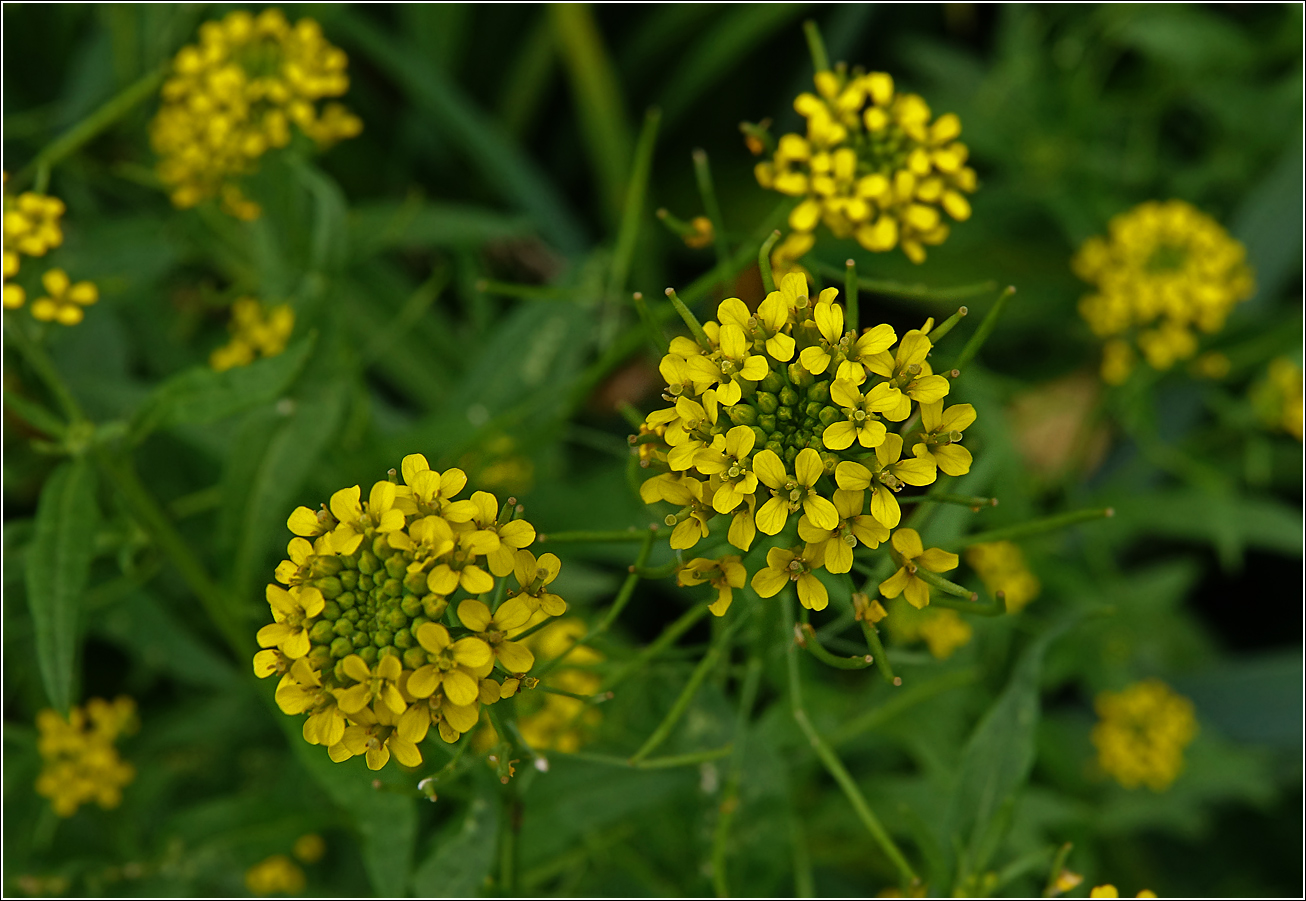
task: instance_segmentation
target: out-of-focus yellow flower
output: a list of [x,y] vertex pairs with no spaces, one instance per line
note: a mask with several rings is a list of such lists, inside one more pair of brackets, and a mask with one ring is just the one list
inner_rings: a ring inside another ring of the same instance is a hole
[[973,628],[957,612],[949,609],[935,609],[925,618],[920,627],[920,635],[926,642],[932,655],[939,660],[949,659],[955,651],[969,642],[973,636]]
[[1098,751],[1098,764],[1125,788],[1133,789],[1145,784],[1153,791],[1163,791],[1171,785],[1183,769],[1183,750],[1194,738],[1198,730],[1192,702],[1174,691],[1158,679],[1149,679],[1117,692],[1103,692],[1096,698],[1095,707],[1100,718],[1090,735]]
[[173,60],[171,75],[161,89],[162,106],[150,127],[151,144],[160,158],[158,172],[178,208],[189,208],[210,197],[220,197],[224,211],[247,221],[259,217],[260,207],[245,197],[233,179],[254,172],[258,158],[269,149],[287,146],[291,139],[291,124],[322,147],[361,132],[361,121],[337,102],[318,107],[321,99],[341,96],[348,90],[347,58],[343,51],[326,41],[317,22],[306,17],[291,25],[279,9],[269,8],[256,15],[244,10],[233,11],[220,21],[208,21],[200,28],[199,43],[183,47]]
[[[537,689],[525,695],[518,723],[522,736],[531,748],[572,753],[580,748],[600,718],[598,708],[580,698]],[[525,642],[539,660],[548,661],[567,653],[566,663],[546,675],[545,681],[549,687],[583,697],[591,696],[599,690],[602,680],[593,667],[604,660],[603,655],[586,645],[579,645],[570,650],[587,631],[585,623],[576,617],[558,620],[527,638]],[[537,612],[528,626],[543,620],[542,614]]]
[[685,244],[692,248],[702,248],[711,245],[714,240],[714,230],[711,220],[705,216],[697,216],[689,224],[693,230],[683,238]]
[[[1118,890],[1112,883],[1092,888],[1089,897],[1092,898],[1118,898],[1119,894]],[[1147,889],[1143,889],[1138,892],[1135,898],[1157,898],[1156,893]]]
[[43,760],[43,768],[36,781],[36,792],[50,800],[55,813],[62,817],[71,816],[81,804],[93,801],[106,810],[115,807],[121,802],[122,789],[134,779],[136,769],[120,759],[114,744],[120,735],[136,729],[136,708],[133,699],[123,696],[110,703],[94,697],[83,707],[72,707],[67,720],[50,708],[38,713],[38,750]]
[[966,562],[979,576],[990,593],[1003,592],[1007,613],[1019,612],[1042,591],[1040,582],[1028,568],[1019,546],[1008,541],[971,545],[965,552]]
[[302,862],[312,864],[322,859],[326,851],[326,844],[323,838],[314,832],[300,836],[295,842],[292,849],[292,854]]
[[233,303],[229,327],[232,337],[229,343],[214,350],[210,356],[210,365],[216,372],[247,365],[259,357],[273,357],[283,352],[294,328],[295,314],[287,303],[269,309],[256,299],[244,296]]
[[957,222],[969,218],[972,209],[966,196],[977,188],[976,173],[966,165],[969,150],[959,140],[961,121],[951,112],[935,119],[921,96],[896,92],[892,76],[881,72],[848,72],[842,67],[815,73],[816,93],[802,93],[793,106],[807,120],[806,136],[788,133],[779,139],[773,157],[754,166],[759,185],[802,200],[789,216],[790,233],[773,252],[772,267],[786,274],[813,245],[815,228],[823,222],[838,238],[854,237],[867,251],[886,252],[898,247],[915,263],[925,260],[925,246],[942,244],[950,231],[943,214]]
[[63,269],[53,268],[42,274],[42,283],[47,293],[32,302],[32,316],[43,321],[55,321],[68,326],[80,323],[84,317],[84,308],[98,301],[98,290],[92,282],[84,281],[73,284]]
[[307,885],[304,871],[287,856],[283,854],[275,854],[247,869],[245,873],[245,884],[250,893],[257,896],[268,896],[276,894],[301,895]]
[[1093,285],[1096,291],[1081,299],[1079,311],[1096,335],[1106,340],[1101,377],[1110,384],[1121,384],[1132,370],[1135,346],[1151,367],[1161,371],[1195,355],[1199,344],[1194,329],[1210,334],[1219,331],[1234,306],[1251,296],[1254,284],[1243,245],[1228,235],[1216,221],[1183,201],[1148,202],[1110,220],[1108,236],[1088,238],[1071,262],[1076,275]]
[[1298,363],[1287,357],[1278,357],[1270,363],[1265,378],[1254,384],[1251,390],[1251,401],[1262,421],[1271,429],[1280,429],[1295,437],[1299,441],[1303,441],[1303,369]]
[[[3,233],[3,308],[18,309],[26,305],[27,293],[23,287],[10,280],[19,273],[22,256],[40,257],[63,243],[63,234],[59,221],[65,210],[64,202],[55,197],[28,192],[15,197],[6,190],[4,194]],[[70,326],[81,322],[85,316],[83,308],[98,301],[98,290],[93,283],[86,281],[73,284],[63,269],[53,268],[42,274],[42,284],[46,293],[32,304],[32,316],[43,321],[54,321]]]

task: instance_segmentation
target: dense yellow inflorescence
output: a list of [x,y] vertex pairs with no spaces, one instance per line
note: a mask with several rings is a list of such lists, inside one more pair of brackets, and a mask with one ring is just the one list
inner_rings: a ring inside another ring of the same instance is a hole
[[302,869],[285,854],[275,854],[246,870],[244,878],[246,887],[253,896],[268,896],[276,894],[302,895],[306,886],[306,878]]
[[229,327],[232,337],[228,343],[214,350],[210,356],[210,365],[216,372],[247,365],[257,358],[275,356],[283,352],[294,328],[295,314],[287,303],[267,309],[258,299],[246,297],[234,301]]
[[1029,569],[1018,545],[1007,541],[971,545],[965,552],[966,562],[979,576],[988,591],[995,596],[999,592],[1003,592],[1007,613],[1016,613],[1037,597],[1041,590],[1041,585],[1038,579]]
[[[65,210],[64,202],[55,197],[29,192],[14,197],[6,190],[4,194],[3,233],[3,305],[5,309],[20,309],[27,303],[27,290],[11,281],[20,272],[22,256],[41,257],[63,243],[63,234],[59,221]],[[34,318],[43,321],[52,321],[69,326],[80,323],[84,317],[84,308],[98,301],[98,289],[89,281],[73,283],[62,268],[50,268],[41,275],[43,294],[32,303],[31,312]]]
[[787,272],[814,244],[817,225],[824,223],[837,238],[854,237],[867,251],[886,252],[898,247],[915,263],[925,260],[925,246],[942,244],[950,230],[944,216],[960,222],[970,217],[971,209],[966,195],[974,191],[978,182],[974,170],[967,166],[968,148],[957,140],[962,129],[959,118],[950,113],[934,119],[927,103],[918,95],[896,92],[892,77],[885,72],[849,73],[842,69],[815,73],[816,94],[802,93],[793,106],[807,120],[806,136],[789,133],[780,138],[771,160],[758,163],[754,171],[760,186],[803,199],[789,216],[790,233],[773,252],[773,264],[778,272]]
[[43,768],[36,781],[36,792],[50,800],[54,812],[62,817],[69,817],[84,803],[95,802],[104,809],[116,807],[121,801],[123,788],[135,778],[135,769],[119,757],[115,744],[120,735],[134,731],[136,727],[136,708],[133,700],[124,696],[110,702],[97,698],[90,699],[84,707],[72,707],[67,720],[51,708],[43,710],[37,716],[39,754],[43,760]]
[[239,219],[252,220],[261,214],[259,205],[245,197],[235,179],[255,171],[258,158],[269,150],[290,144],[292,124],[321,147],[360,134],[362,122],[339,103],[329,102],[319,109],[320,100],[344,95],[349,85],[346,53],[326,41],[317,22],[306,17],[292,24],[274,7],[255,15],[243,10],[233,11],[220,21],[207,22],[200,28],[199,43],[181,48],[173,62],[171,74],[161,90],[162,105],[150,128],[151,145],[159,156],[158,173],[178,208],[191,208],[207,198],[220,197],[223,209]]
[[1265,377],[1253,385],[1251,391],[1251,402],[1261,419],[1269,428],[1286,432],[1299,441],[1303,441],[1303,369],[1296,361],[1287,357],[1279,357],[1270,362]]
[[[895,495],[904,487],[933,484],[939,470],[955,476],[969,471],[972,456],[958,443],[976,415],[969,403],[945,407],[949,378],[933,373],[928,361],[932,321],[899,337],[884,324],[861,332],[844,329],[844,314],[833,287],[810,298],[805,276],[791,272],[754,312],[736,297],[719,304],[718,319],[702,325],[704,345],[685,337],[674,338],[660,366],[670,407],[650,413],[634,438],[643,467],[661,470],[640,487],[645,503],[669,502],[676,510],[666,516],[672,549],[689,550],[707,536],[713,519],[729,517],[728,542],[742,552],[750,549],[758,531],[800,543],[769,549],[766,567],[756,570],[750,585],[763,597],[772,597],[792,580],[804,607],[824,609],[829,596],[814,571],[850,572],[854,548],[889,543],[900,570],[879,586],[887,598],[904,594],[918,608],[928,604],[929,590],[918,570],[941,572],[957,567],[957,555],[923,547],[914,529],[897,529],[902,515]],[[719,592],[711,611],[722,616],[747,575],[737,554],[693,559],[681,569],[680,584],[710,584]]]
[[[550,589],[561,563],[553,553],[537,557],[528,549],[537,534],[511,498],[502,508],[493,494],[477,490],[469,499],[457,500],[467,481],[461,469],[434,472],[421,454],[404,457],[401,483],[389,480],[374,484],[365,502],[358,486],[339,490],[320,511],[298,507],[287,522],[295,537],[266,594],[275,621],[259,630],[254,669],[259,677],[281,674],[275,700],[287,715],[308,714],[302,731],[307,742],[324,745],[335,762],[364,754],[369,768],[381,769],[393,754],[405,767],[421,764],[418,746],[433,726],[445,742],[455,742],[478,723],[480,707],[510,696],[535,662],[530,648],[508,637],[536,614],[559,616],[567,604]],[[497,580],[511,576],[517,581],[501,604],[493,606]],[[496,668],[508,675],[507,686],[491,677]]]
[[[1118,898],[1119,894],[1118,890],[1114,885],[1106,884],[1107,885],[1097,886],[1091,889],[1089,898]],[[1144,889],[1137,893],[1136,898],[1157,898],[1156,893],[1148,889]]]
[[1160,680],[1148,679],[1118,692],[1104,692],[1096,698],[1095,707],[1100,718],[1092,732],[1092,740],[1098,751],[1098,762],[1102,769],[1127,789],[1133,789],[1145,784],[1153,791],[1163,791],[1173,783],[1183,769],[1183,750],[1194,738],[1198,730],[1192,701],[1176,693]]
[[1234,306],[1252,295],[1254,285],[1243,247],[1213,219],[1181,200],[1162,202],[1149,201],[1110,220],[1107,237],[1094,237],[1085,242],[1071,263],[1076,275],[1094,285],[1095,291],[1081,299],[1079,311],[1095,334],[1105,340],[1101,377],[1110,384],[1122,384],[1134,367],[1137,350],[1153,369],[1164,370],[1197,354],[1198,331],[1210,334],[1220,330]]

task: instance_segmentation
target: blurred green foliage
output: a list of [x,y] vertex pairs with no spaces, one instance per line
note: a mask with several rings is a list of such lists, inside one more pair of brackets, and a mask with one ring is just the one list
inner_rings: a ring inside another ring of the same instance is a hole
[[[618,766],[659,724],[726,622],[700,623],[616,690],[586,755],[549,754],[548,771],[520,762],[510,796],[475,753],[451,762],[430,805],[415,788],[453,752],[429,739],[422,773],[331,763],[250,675],[249,656],[291,508],[383,474],[409,452],[467,469],[473,484],[518,496],[541,531],[642,527],[655,518],[633,491],[622,400],[648,413],[661,385],[629,292],[638,289],[667,328],[666,285],[709,312],[720,292],[760,300],[755,249],[774,225],[775,197],[756,187],[737,123],[774,117],[778,133],[799,127],[791,103],[812,76],[799,22],[814,17],[834,59],[890,72],[939,111],[957,112],[981,180],[972,215],[922,267],[834,240],[818,242],[813,263],[936,290],[994,280],[1019,291],[955,392],[977,408],[974,469],[947,490],[1002,500],[993,510],[936,505],[923,528],[928,544],[962,546],[968,535],[1069,509],[1114,506],[1115,518],[1022,541],[1044,595],[1020,616],[970,619],[976,637],[946,662],[908,645],[888,651],[903,686],[798,658],[809,724],[826,739],[932,892],[1040,893],[1059,844],[1075,843],[1066,865],[1095,883],[1176,896],[1292,894],[1301,881],[1301,444],[1260,426],[1246,396],[1273,356],[1301,357],[1301,6],[689,6],[301,6],[350,57],[350,105],[365,131],[317,158],[296,151],[266,156],[249,189],[266,214],[246,225],[206,207],[179,213],[159,188],[146,135],[152,97],[52,166],[48,190],[66,202],[65,243],[48,259],[101,289],[83,324],[43,333],[50,360],[95,430],[71,434],[61,404],[10,342],[34,340],[6,310],[4,457],[4,890],[174,895],[243,893],[243,871],[311,831],[326,837],[327,857],[306,867],[309,894],[705,894],[872,894],[899,878],[794,721],[784,650],[788,620],[780,602],[736,601],[737,648],[714,664],[659,756],[731,746],[730,756],[684,768]],[[1246,244],[1259,290],[1209,343],[1232,361],[1223,381],[1149,373],[1104,396],[1095,381],[1097,344],[1074,310],[1081,291],[1067,263],[1077,245],[1138,201],[1173,197],[1194,202]],[[5,5],[4,156],[19,190],[54,140],[159,68],[227,5]],[[138,772],[120,807],[58,820],[35,792],[37,710],[125,692],[138,699],[142,730],[121,747]],[[1154,674],[1194,700],[1201,729],[1181,778],[1165,793],[1121,789],[1092,768],[1092,697]],[[296,337],[283,355],[218,375],[205,365],[240,295],[295,307]],[[598,641],[607,677],[701,597],[666,580],[641,582],[615,627]],[[591,623],[607,608],[635,554],[628,543],[566,545],[557,590]],[[733,265],[697,283],[716,263],[713,248],[691,250],[653,218],[660,205],[685,220],[704,212],[689,152],[706,149]],[[862,293],[862,321],[912,328],[957,306],[926,289]],[[834,605],[812,623],[834,654],[863,654],[843,576],[828,577]],[[955,354],[997,295],[976,297],[947,354]],[[650,566],[673,559],[660,541]]]

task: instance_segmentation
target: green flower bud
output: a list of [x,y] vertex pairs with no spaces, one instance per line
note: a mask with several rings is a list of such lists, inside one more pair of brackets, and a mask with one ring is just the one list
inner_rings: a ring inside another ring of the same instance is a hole
[[760,415],[758,421],[758,427],[764,432],[768,434],[775,432],[777,425],[777,419],[775,415]]
[[756,408],[747,404],[740,403],[727,408],[725,412],[731,421],[736,425],[752,425],[756,424],[758,412]]
[[791,444],[785,447],[782,455],[788,470],[792,471],[793,465],[797,455],[799,448]]
[[761,428],[755,425],[750,428],[754,434],[755,446],[759,447],[764,445],[768,438],[768,434]]
[[427,580],[427,573],[421,570],[407,573],[402,577],[404,588],[413,595],[420,596],[428,593]]
[[352,634],[355,630],[355,625],[347,619],[341,618],[336,621],[333,625],[333,631],[336,636],[346,637]]
[[766,443],[766,448],[772,451],[783,458],[785,447],[777,438],[772,437],[773,438]]
[[368,633],[360,629],[352,634],[349,638],[354,648],[359,649],[369,646],[371,642],[371,638]]
[[402,649],[411,649],[416,643],[411,631],[407,628],[402,628],[395,632],[394,641],[395,647]]
[[342,566],[348,571],[353,571],[358,569],[358,559],[357,554],[338,558],[341,562]]
[[355,570],[345,570],[340,573],[338,577],[345,589],[351,591],[357,587],[359,575]]
[[759,411],[764,414],[773,414],[778,406],[779,402],[776,394],[767,392],[759,392],[756,397],[756,404]]
[[408,625],[409,619],[400,608],[392,608],[381,620],[393,629],[402,629]]
[[347,637],[338,637],[331,642],[330,649],[330,654],[332,658],[340,659],[354,652],[353,644]]
[[410,626],[411,630],[415,633],[419,629],[421,625],[431,621],[431,619],[424,615],[419,615],[412,618]]
[[404,667],[411,670],[415,670],[427,664],[427,655],[424,649],[417,647],[410,647],[405,650],[401,656]]
[[369,576],[380,568],[380,561],[375,554],[367,550],[363,550],[358,556],[358,571],[364,575]]
[[823,427],[827,427],[843,419],[845,415],[838,408],[829,406],[822,408],[817,418]]
[[311,643],[318,644],[322,644],[329,643],[335,636],[332,623],[324,620],[315,623],[309,631],[309,637]]
[[422,607],[421,598],[411,594],[406,594],[401,601],[400,608],[407,617],[414,617],[422,612]]
[[448,606],[448,602],[445,598],[434,595],[427,595],[422,601],[424,613],[433,621],[438,621],[443,615]]
[[382,648],[391,644],[393,639],[393,633],[387,629],[380,629],[373,633],[373,644],[377,649]]
[[804,408],[804,412],[807,419],[816,421],[821,411],[825,407],[822,403],[814,401],[809,401]]
[[390,546],[384,535],[378,535],[373,539],[372,546],[372,551],[375,556],[384,561],[396,553]]
[[392,656],[399,657],[400,653],[399,649],[389,645],[378,649],[377,659],[379,660],[385,657]]
[[374,581],[371,576],[365,575],[359,576],[358,587],[358,592],[365,595],[371,593],[375,586]]
[[794,420],[794,408],[789,406],[783,406],[777,409],[776,419],[780,423],[792,423]]
[[331,660],[330,648],[324,644],[312,647],[308,655],[308,659],[319,669],[325,667]]
[[378,647],[367,646],[359,649],[358,653],[370,667],[375,664],[378,658]]
[[806,392],[806,396],[808,400],[824,404],[829,402],[830,396],[830,381],[826,379],[822,379],[811,386]]
[[807,388],[813,385],[815,381],[815,377],[809,372],[799,362],[789,363],[787,370],[790,383],[799,388]]
[[340,558],[336,556],[315,556],[311,565],[311,572],[316,576],[335,576],[341,572],[343,565]]
[[785,407],[793,407],[797,405],[799,401],[799,396],[796,390],[790,386],[786,386],[779,392],[778,399],[780,404]]
[[321,615],[323,619],[333,622],[339,618],[342,611],[338,604],[334,601],[326,601]]
[[836,454],[828,452],[821,452],[820,454],[824,470],[827,475],[832,475],[834,474],[840,459]]
[[316,580],[312,583],[322,594],[327,600],[331,600],[339,596],[343,592],[344,587],[340,579],[328,576]]
[[388,576],[392,578],[403,580],[407,574],[407,565],[402,555],[394,554],[385,561],[385,569]]
[[385,596],[391,598],[397,598],[402,594],[403,586],[399,579],[395,578],[390,578],[385,581],[382,587],[382,591]]
[[772,394],[778,393],[786,384],[783,375],[777,370],[772,370],[768,374],[759,384],[759,389],[764,392]]
[[359,622],[361,616],[361,612],[359,608],[355,607],[342,613],[342,619],[349,622],[356,624]]

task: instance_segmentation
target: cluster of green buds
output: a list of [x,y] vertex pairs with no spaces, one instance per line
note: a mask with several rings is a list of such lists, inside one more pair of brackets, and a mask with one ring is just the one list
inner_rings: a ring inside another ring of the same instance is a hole
[[[695,338],[677,337],[660,363],[670,407],[651,413],[631,441],[639,447],[641,466],[660,471],[640,487],[645,503],[669,502],[676,510],[666,515],[673,549],[690,549],[708,534],[712,519],[729,516],[728,541],[740,550],[749,551],[758,531],[777,536],[795,516],[799,546],[770,549],[767,568],[755,573],[751,586],[766,598],[776,594],[788,580],[797,582],[801,602],[816,610],[827,605],[826,591],[811,571],[849,572],[855,547],[878,548],[898,526],[902,515],[895,496],[905,487],[933,484],[939,470],[952,476],[968,473],[972,455],[958,443],[976,415],[971,404],[943,406],[954,373],[935,374],[930,365],[932,320],[899,338],[886,323],[861,331],[846,328],[836,288],[826,288],[813,300],[803,274],[791,273],[753,312],[737,297],[721,302],[717,320],[700,325],[688,317]],[[717,561],[698,559],[684,585],[711,581],[721,594],[711,610],[722,616],[730,603],[729,588],[740,587],[735,557]],[[913,576],[918,566],[909,559],[923,553],[904,537],[892,544]],[[956,567],[955,555],[927,556],[930,566]],[[902,592],[901,580],[888,580],[881,591]]]
[[[418,746],[433,725],[446,742],[455,742],[479,722],[480,707],[514,695],[535,658],[525,646],[508,638],[535,617],[561,616],[567,604],[549,589],[561,566],[555,554],[534,555],[529,549],[537,534],[512,497],[501,507],[494,495],[479,490],[468,499],[456,500],[468,481],[461,470],[432,471],[423,455],[409,455],[403,459],[401,484],[395,472],[373,486],[365,503],[358,485],[337,491],[319,511],[300,506],[289,517],[288,526],[296,535],[266,592],[274,622],[259,629],[254,668],[259,677],[282,674],[275,699],[287,715],[309,714],[302,731],[307,742],[324,745],[336,762],[363,753],[370,768],[381,769],[392,754],[406,767],[422,762]],[[509,575],[518,587],[508,590]]]

